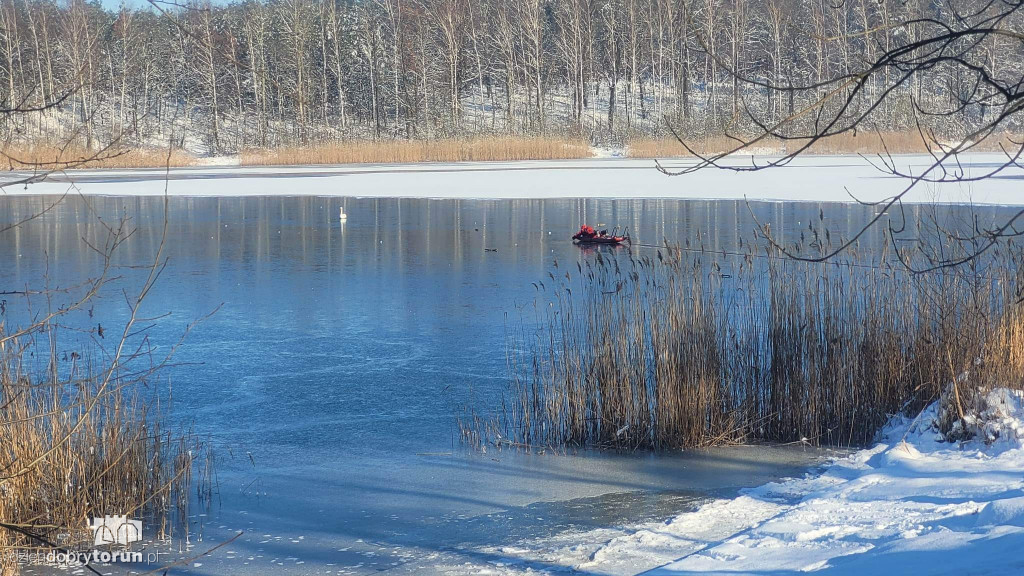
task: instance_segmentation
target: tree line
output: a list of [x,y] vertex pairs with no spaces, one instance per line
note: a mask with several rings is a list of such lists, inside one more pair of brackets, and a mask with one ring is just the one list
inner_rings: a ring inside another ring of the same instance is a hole
[[[309,0],[238,0],[223,4],[201,0],[110,9],[86,0],[0,0],[0,105],[9,112],[0,118],[6,141],[75,138],[92,148],[114,140],[143,144],[168,141],[212,153],[355,138],[438,138],[496,134],[563,135],[617,143],[637,135],[664,136],[669,128],[694,136],[769,126],[793,117],[821,98],[834,78],[852,77],[884,55],[916,41],[931,28],[964,26],[965,14],[985,8],[973,0]],[[886,130],[912,129],[924,110],[950,110],[938,125],[952,136],[966,133],[993,112],[983,99],[970,98],[978,83],[968,68],[939,61],[927,74],[901,78],[898,69],[872,75],[848,106],[870,109],[869,126]],[[1021,42],[1005,35],[989,35],[968,52],[988,74],[1021,77]],[[1013,14],[1000,25],[1021,31],[1021,14]]]

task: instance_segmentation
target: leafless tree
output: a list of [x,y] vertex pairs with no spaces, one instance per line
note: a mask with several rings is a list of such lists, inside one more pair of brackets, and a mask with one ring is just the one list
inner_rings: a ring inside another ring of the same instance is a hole
[[[879,120],[904,97],[910,104],[911,120],[923,147],[930,152],[930,163],[917,173],[910,173],[887,149],[870,160],[883,173],[905,180],[899,192],[881,201],[868,203],[877,208],[876,215],[855,234],[817,256],[794,253],[764,225],[760,233],[778,249],[793,258],[824,262],[850,248],[870,229],[884,222],[895,252],[907,268],[920,272],[965,264],[995,247],[1001,240],[1024,233],[1019,225],[1024,209],[991,227],[976,226],[958,241],[969,249],[952,257],[931,253],[920,263],[896,242],[907,221],[902,217],[902,201],[911,190],[923,184],[966,184],[992,178],[1013,167],[1019,167],[1024,144],[1012,135],[1019,130],[1024,97],[1024,70],[1009,61],[1024,50],[1024,2],[993,0],[983,2],[945,0],[936,15],[910,15],[897,21],[883,8],[880,17],[868,3],[857,4],[860,31],[822,40],[823,44],[839,40],[847,47],[858,47],[863,56],[859,63],[845,56],[843,64],[831,74],[822,73],[801,84],[774,74],[766,78],[748,74],[724,57],[707,33],[698,37],[712,60],[752,92],[761,91],[808,103],[777,120],[744,101],[745,127],[757,127],[751,134],[729,131],[733,146],[714,154],[703,154],[687,142],[685,135],[672,129],[679,143],[699,159],[693,166],[680,170],[661,170],[667,174],[679,175],[710,168],[741,172],[763,171],[786,165],[829,138],[879,128]],[[726,158],[771,139],[788,143],[787,153],[777,159],[741,165]],[[987,145],[1001,150],[1003,160],[969,175],[961,156]],[[960,131],[953,139],[938,129],[941,125],[957,127]],[[845,42],[858,37],[859,43]]]

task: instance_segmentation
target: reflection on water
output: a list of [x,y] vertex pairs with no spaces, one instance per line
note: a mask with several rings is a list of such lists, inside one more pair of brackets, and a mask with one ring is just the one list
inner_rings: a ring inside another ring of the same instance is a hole
[[[705,493],[714,488],[755,484],[799,469],[807,456],[784,454],[729,463],[721,454],[699,459],[614,457],[565,459],[509,455],[466,455],[458,448],[453,417],[462,406],[495,407],[505,384],[507,328],[529,317],[535,281],[544,279],[554,264],[596,257],[572,245],[567,238],[582,223],[627,227],[640,245],[683,240],[713,251],[734,251],[752,239],[756,217],[790,242],[822,215],[833,238],[854,234],[873,215],[872,207],[837,205],[652,200],[600,200],[498,201],[255,197],[215,199],[171,198],[168,203],[167,267],[146,306],[149,314],[171,313],[152,329],[151,341],[167,349],[189,322],[221,307],[191,333],[166,375],[173,389],[173,418],[193,424],[218,447],[224,524],[260,532],[281,529],[319,539],[325,547],[362,537],[429,549],[473,526],[438,529],[436,524],[544,501],[565,501],[639,491],[645,494]],[[92,197],[70,198],[35,220],[0,234],[0,288],[6,291],[39,285],[69,286],[97,271],[102,258],[87,245],[103,241],[104,227],[126,215],[135,231],[117,254],[115,272],[125,278],[97,301],[91,318],[84,309],[69,316],[70,324],[116,326],[128,313],[116,288],[135,285],[144,271],[126,267],[151,262],[159,248],[163,219],[163,198]],[[45,208],[53,200],[36,196],[0,198],[0,229]],[[540,529],[521,509],[513,530],[503,525],[485,529],[526,535]],[[21,296],[7,295],[9,326],[24,318]],[[860,244],[867,252],[881,246],[881,229],[875,229]],[[565,504],[559,526],[586,522]],[[1003,212],[997,207],[979,211],[982,224]],[[941,208],[942,218],[964,218],[963,209]],[[62,350],[82,346],[69,337],[58,344]],[[611,522],[595,508],[585,516]],[[911,219],[928,208],[907,207]],[[343,205],[348,221],[342,225],[336,216]]]
[[[536,294],[532,282],[545,279],[554,261],[566,262],[594,256],[572,245],[567,238],[581,222],[629,228],[639,244],[686,240],[714,251],[732,251],[751,239],[754,222],[743,202],[625,201],[502,201],[275,198],[175,199],[169,200],[169,229],[164,254],[169,263],[146,310],[172,315],[158,324],[153,340],[166,345],[176,339],[185,325],[222,305],[215,316],[198,327],[176,359],[186,365],[170,373],[176,387],[175,407],[200,427],[239,445],[325,451],[324,456],[401,448],[424,450],[452,446],[451,416],[456,404],[494,397],[504,383],[506,330]],[[82,241],[101,245],[107,224],[126,214],[136,232],[117,254],[117,266],[150,263],[158,249],[163,219],[162,198],[71,198],[36,221],[5,233],[0,250],[5,285],[39,285],[48,266],[50,284],[64,286],[97,272],[102,259]],[[752,204],[759,219],[784,232],[799,231],[820,213],[817,204]],[[851,235],[870,215],[868,207],[830,208],[827,223],[833,234]],[[14,222],[47,205],[48,198],[3,198],[3,222]],[[127,311],[113,289],[95,308],[97,320],[115,327]],[[139,279],[142,271],[119,269],[116,273]],[[350,218],[342,225],[336,217],[341,204]],[[280,454],[272,450],[265,459],[275,463]],[[73,318],[88,324],[84,312]]]

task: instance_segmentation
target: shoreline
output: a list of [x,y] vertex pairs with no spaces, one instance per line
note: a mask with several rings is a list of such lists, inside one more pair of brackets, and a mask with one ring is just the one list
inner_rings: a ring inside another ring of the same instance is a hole
[[[495,549],[503,565],[519,567],[512,574],[527,573],[531,566],[556,566],[581,572],[614,575],[750,574],[825,571],[831,574],[906,573],[935,574],[941,573],[1006,574],[1024,566],[1018,554],[1024,535],[1024,392],[996,388],[987,394],[988,410],[978,415],[979,437],[958,443],[939,441],[934,423],[940,410],[938,401],[925,408],[917,418],[893,417],[871,446],[833,457],[799,475],[739,490],[737,495],[716,498],[662,522],[642,522],[623,527],[619,533],[585,531],[567,542],[556,538],[530,540],[515,547]],[[604,539],[595,550],[575,543]]]
[[[741,172],[712,168],[674,178],[658,171],[654,160],[619,158],[596,158],[580,160],[397,164],[360,164],[321,166],[209,166],[178,168],[92,169],[53,173],[40,183],[9,185],[33,174],[15,171],[0,175],[0,183],[8,183],[1,195],[59,195],[67,193],[95,196],[163,196],[165,191],[172,197],[309,196],[336,197],[509,200],[562,199],[629,199],[740,200],[775,202],[877,202],[900,192],[908,182],[880,172],[864,158],[850,155],[801,157],[789,165],[758,172]],[[927,204],[1024,205],[1017,181],[1024,180],[1024,169],[1012,167],[989,179],[975,183],[919,184],[904,199],[904,203]],[[960,158],[966,176],[980,176],[1006,157],[998,154],[974,154]],[[892,156],[901,168],[918,174],[933,160],[927,155]],[[668,170],[693,166],[693,160],[676,159],[661,164]],[[731,166],[750,166],[750,157],[737,157]],[[762,157],[754,159],[759,163],[769,160]]]
[[[457,450],[445,455],[398,458],[393,461],[355,459],[349,482],[360,487],[325,505],[313,498],[322,482],[332,483],[332,476],[313,473],[303,479],[275,472],[263,476],[260,508],[238,494],[226,495],[222,507],[208,519],[203,540],[222,541],[241,529],[247,532],[232,545],[233,554],[203,561],[217,574],[242,575],[269,565],[276,573],[299,576],[333,569],[358,571],[360,566],[392,566],[401,573],[467,575],[502,565],[506,576],[529,573],[530,568],[563,570],[585,562],[615,538],[625,538],[638,529],[661,525],[681,514],[693,513],[707,502],[735,498],[760,485],[818,473],[837,455],[833,451],[796,446],[727,446],[662,454],[568,454]],[[242,466],[222,471],[223,486],[246,485],[249,472]],[[324,522],[312,533],[298,518],[314,518]],[[660,564],[648,562],[637,564],[651,569]],[[288,559],[279,565],[270,558]],[[449,488],[457,479],[459,488]]]

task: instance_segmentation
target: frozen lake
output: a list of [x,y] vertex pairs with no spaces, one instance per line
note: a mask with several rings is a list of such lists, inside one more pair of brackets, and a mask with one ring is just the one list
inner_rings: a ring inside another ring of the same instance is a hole
[[[701,239],[708,249],[731,251],[750,239],[753,222],[744,201],[647,200],[459,200],[259,196],[169,199],[168,267],[147,305],[149,314],[169,313],[150,335],[159,346],[173,343],[187,324],[220,306],[220,310],[192,332],[166,375],[173,389],[173,416],[209,438],[217,453],[219,495],[209,516],[198,517],[206,546],[243,529],[246,535],[186,572],[190,574],[269,573],[475,572],[507,563],[501,549],[572,540],[580,544],[573,553],[551,552],[558,559],[519,568],[551,569],[631,524],[667,518],[705,498],[802,472],[820,453],[796,448],[737,448],[655,455],[471,453],[459,446],[455,418],[463,407],[494,408],[505,385],[507,332],[536,294],[532,282],[544,278],[555,260],[564,263],[595,257],[566,241],[581,222],[629,226],[638,243]],[[48,267],[51,284],[65,285],[94,271],[98,258],[81,240],[101,234],[96,215],[108,221],[127,213],[138,230],[119,255],[118,265],[147,263],[155,253],[163,221],[162,198],[77,195],[28,225],[0,234],[0,288],[38,286]],[[822,212],[833,235],[852,233],[872,215],[871,208],[852,204],[751,203],[757,218],[793,238]],[[117,326],[127,313],[121,296],[110,292],[97,302],[92,320],[82,310],[71,321]],[[30,195],[0,197],[0,228],[41,209],[49,199]],[[982,221],[1009,213],[1005,207],[978,208]],[[878,233],[870,234],[864,247],[878,247]],[[341,206],[349,216],[346,225],[336,219]],[[120,269],[130,283],[137,270]],[[942,208],[954,216],[967,208]]]
[[[709,169],[671,179],[656,171],[654,160],[620,158],[544,161],[307,166],[203,167],[152,169],[68,171],[49,175],[44,181],[4,188],[6,194],[63,194],[155,196],[163,195],[201,197],[284,195],[397,198],[528,199],[573,198],[649,198],[835,202],[878,201],[903,191],[908,181],[880,172],[881,158],[849,156],[803,156],[785,166],[767,171],[749,172]],[[1011,166],[982,183],[920,184],[905,196],[904,202],[991,205],[1024,205],[1019,185],[1024,176],[1024,168]],[[1006,163],[1008,157],[998,154],[970,154],[946,165],[950,173],[970,178],[987,174]],[[891,163],[906,174],[922,175],[936,161],[928,155],[893,156]],[[769,157],[736,156],[725,160],[722,164],[743,167],[769,162]],[[692,159],[664,160],[666,170],[677,171],[693,165]],[[35,176],[28,172],[10,172],[0,176],[1,183]]]

